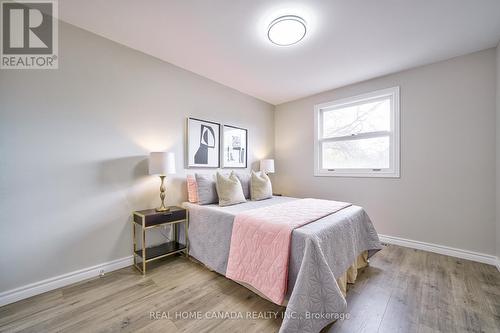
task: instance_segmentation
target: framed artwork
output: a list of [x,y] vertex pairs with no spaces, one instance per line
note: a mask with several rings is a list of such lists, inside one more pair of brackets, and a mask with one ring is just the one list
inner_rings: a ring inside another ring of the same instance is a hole
[[225,168],[247,168],[248,143],[248,133],[247,129],[245,129],[227,125],[223,125],[223,150],[222,157],[223,161],[222,166]]
[[219,168],[220,164],[220,124],[214,122],[202,120],[194,118],[188,118],[187,133],[187,151],[188,161],[187,165],[190,169],[192,167],[209,168]]

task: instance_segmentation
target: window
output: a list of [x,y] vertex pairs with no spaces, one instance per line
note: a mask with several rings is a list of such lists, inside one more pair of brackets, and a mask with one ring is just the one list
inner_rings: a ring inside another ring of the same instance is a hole
[[381,177],[399,177],[399,87],[395,87],[357,96],[314,106],[315,116],[315,140],[314,144],[315,176]]

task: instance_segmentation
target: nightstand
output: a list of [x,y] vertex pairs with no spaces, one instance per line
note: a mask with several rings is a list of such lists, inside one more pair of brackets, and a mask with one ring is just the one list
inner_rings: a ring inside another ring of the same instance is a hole
[[[183,252],[188,258],[188,215],[187,210],[180,207],[171,206],[169,211],[162,212],[158,212],[154,209],[151,209],[133,212],[133,253],[134,265],[144,276],[146,273],[146,264],[155,260],[163,258],[174,254]],[[146,230],[164,226],[171,225],[173,232],[173,240],[162,244],[150,247],[146,247]],[[178,243],[177,225],[184,222],[184,234],[185,244]],[[141,247],[137,247],[136,228],[140,228],[141,242]]]

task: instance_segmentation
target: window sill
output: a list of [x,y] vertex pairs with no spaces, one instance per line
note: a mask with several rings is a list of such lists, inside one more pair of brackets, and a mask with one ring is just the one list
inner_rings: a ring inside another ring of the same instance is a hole
[[316,171],[313,176],[318,177],[340,177],[363,178],[400,178],[400,174],[399,173],[389,172],[382,172],[366,173],[344,172],[340,172],[336,173],[332,172],[320,172]]

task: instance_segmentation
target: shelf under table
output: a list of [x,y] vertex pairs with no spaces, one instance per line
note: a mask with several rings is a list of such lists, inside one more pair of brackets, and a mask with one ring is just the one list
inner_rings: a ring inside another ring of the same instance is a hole
[[[145,261],[147,262],[155,260],[168,255],[183,251],[186,249],[186,245],[173,241],[165,243],[155,246],[146,248],[146,256]],[[142,258],[142,249],[134,251],[136,255]]]

